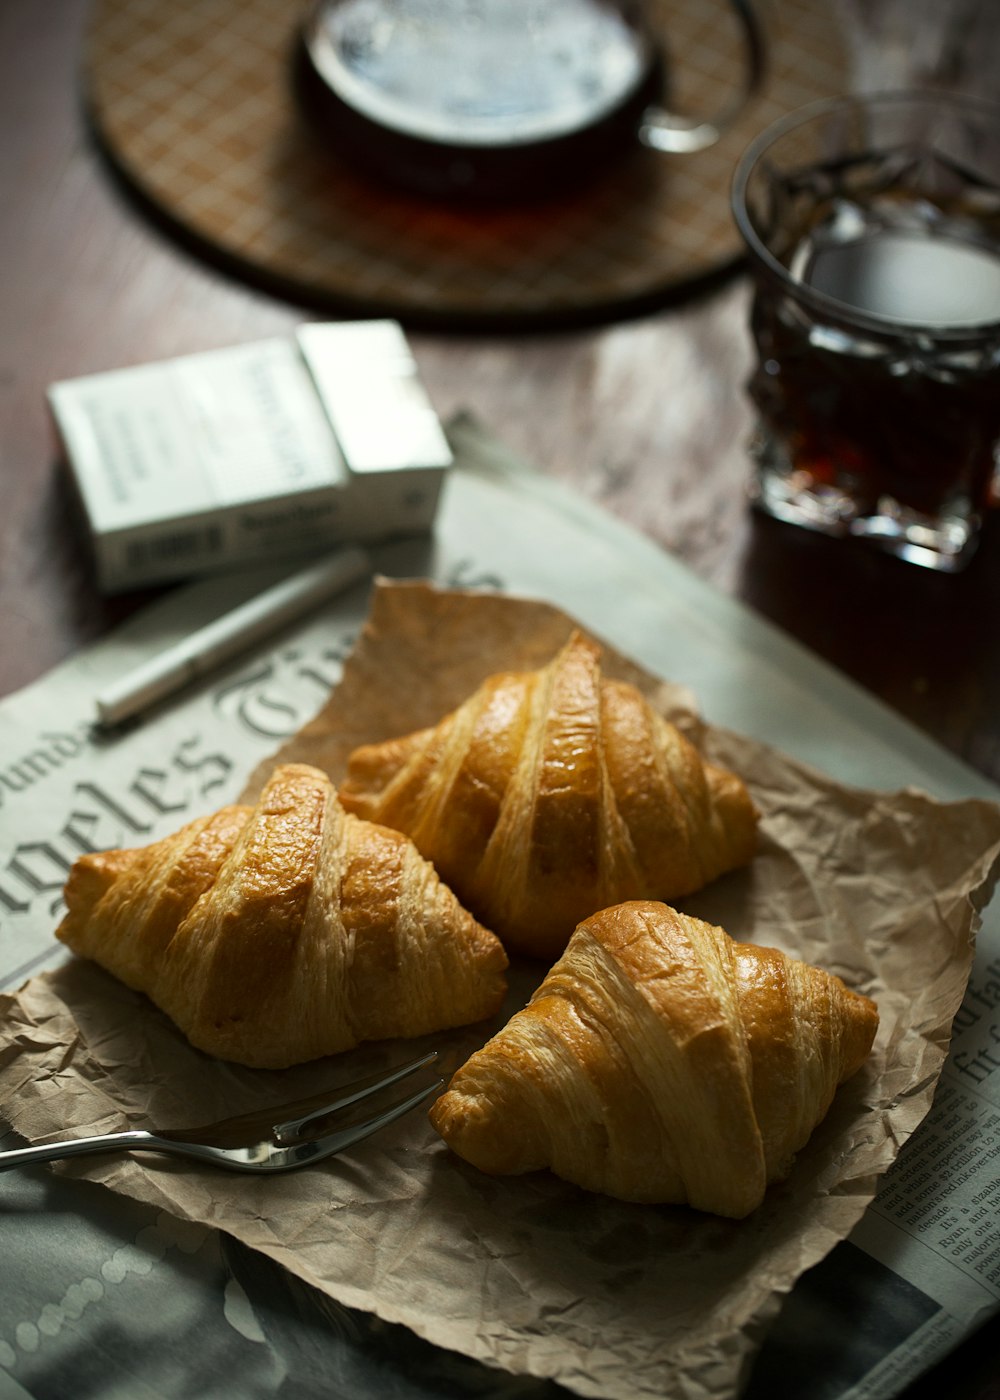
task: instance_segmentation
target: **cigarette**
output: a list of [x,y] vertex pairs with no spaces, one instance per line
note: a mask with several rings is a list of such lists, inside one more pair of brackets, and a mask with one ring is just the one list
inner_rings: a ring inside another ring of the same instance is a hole
[[119,725],[211,671],[372,573],[372,564],[365,550],[352,546],[341,549],[332,557],[287,578],[205,626],[133,670],[104,690],[96,699],[97,721],[102,728]]

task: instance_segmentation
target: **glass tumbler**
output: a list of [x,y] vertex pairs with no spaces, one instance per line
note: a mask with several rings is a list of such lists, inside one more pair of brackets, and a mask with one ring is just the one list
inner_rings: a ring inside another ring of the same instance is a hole
[[747,250],[754,288],[750,325],[757,359],[747,388],[758,417],[750,451],[756,468],[751,492],[756,507],[779,519],[829,534],[863,537],[911,562],[946,571],[962,569],[974,551],[997,465],[1000,440],[1000,105],[952,94],[917,92],[837,99],[812,105],[777,122],[752,144],[737,167],[733,185],[733,213]]

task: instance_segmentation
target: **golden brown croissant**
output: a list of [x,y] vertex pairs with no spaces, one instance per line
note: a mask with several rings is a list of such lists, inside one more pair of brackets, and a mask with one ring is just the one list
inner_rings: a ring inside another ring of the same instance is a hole
[[562,957],[524,1008],[459,1070],[431,1110],[432,1123],[453,1151],[487,1173],[512,1174],[546,1168],[575,1184],[627,1200],[683,1204],[738,1219],[759,1206],[767,1185],[786,1176],[794,1156],[826,1113],[838,1084],[857,1071],[869,1054],[879,1019],[872,1001],[848,989],[839,978],[773,950],[734,942],[721,930],[654,902],[638,901],[603,910],[579,926]]
[[561,952],[578,921],[597,910],[629,898],[678,899],[750,859],[755,846],[756,814],[744,785],[736,776],[706,762],[680,732],[656,712],[634,686],[602,677],[599,647],[576,632],[549,665],[537,671],[494,675],[436,727],[354,751],[340,795],[346,809],[406,832],[465,904],[513,950],[551,959]]
[[494,1015],[505,994],[506,957],[498,940],[471,917],[406,837],[344,813],[327,776],[303,764],[278,767],[254,806],[229,806],[144,849],[85,855],[75,863],[66,887],[67,913],[56,934],[77,953],[92,959],[158,1004],[198,1049],[254,1067],[278,1068],[352,1048],[361,1041],[416,1036]]

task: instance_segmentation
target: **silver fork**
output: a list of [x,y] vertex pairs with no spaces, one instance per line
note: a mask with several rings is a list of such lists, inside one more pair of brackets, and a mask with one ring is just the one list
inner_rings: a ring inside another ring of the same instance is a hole
[[[371,1115],[346,1112],[435,1062],[437,1050],[380,1075],[373,1075],[333,1091],[263,1111],[234,1117],[201,1128],[149,1131],[140,1129],[72,1139],[0,1152],[0,1170],[84,1154],[129,1151],[152,1151],[190,1158],[239,1171],[261,1173],[289,1171],[321,1160],[356,1144],[415,1108],[444,1085],[442,1077]],[[328,1121],[346,1114],[350,1120],[337,1127]]]

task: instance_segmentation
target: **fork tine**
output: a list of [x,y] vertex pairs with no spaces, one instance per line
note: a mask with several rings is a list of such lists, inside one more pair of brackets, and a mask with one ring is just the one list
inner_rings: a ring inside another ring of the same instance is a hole
[[[317,1107],[311,1106],[307,1113],[273,1125],[272,1131],[275,1142],[284,1145],[310,1135],[317,1123],[355,1104],[362,1102],[432,1064],[438,1059],[439,1052],[434,1050],[379,1076],[346,1087],[327,1102]],[[439,1078],[432,1087],[422,1091],[415,1099],[416,1103],[444,1082]],[[364,1126],[371,1121],[366,1118]]]
[[324,1158],[339,1152],[365,1139],[418,1106],[432,1094],[438,1091],[445,1083],[444,1078],[437,1078],[434,1082],[361,1122],[313,1140],[300,1143],[295,1148],[297,1159],[296,1165],[301,1165],[311,1158]]

